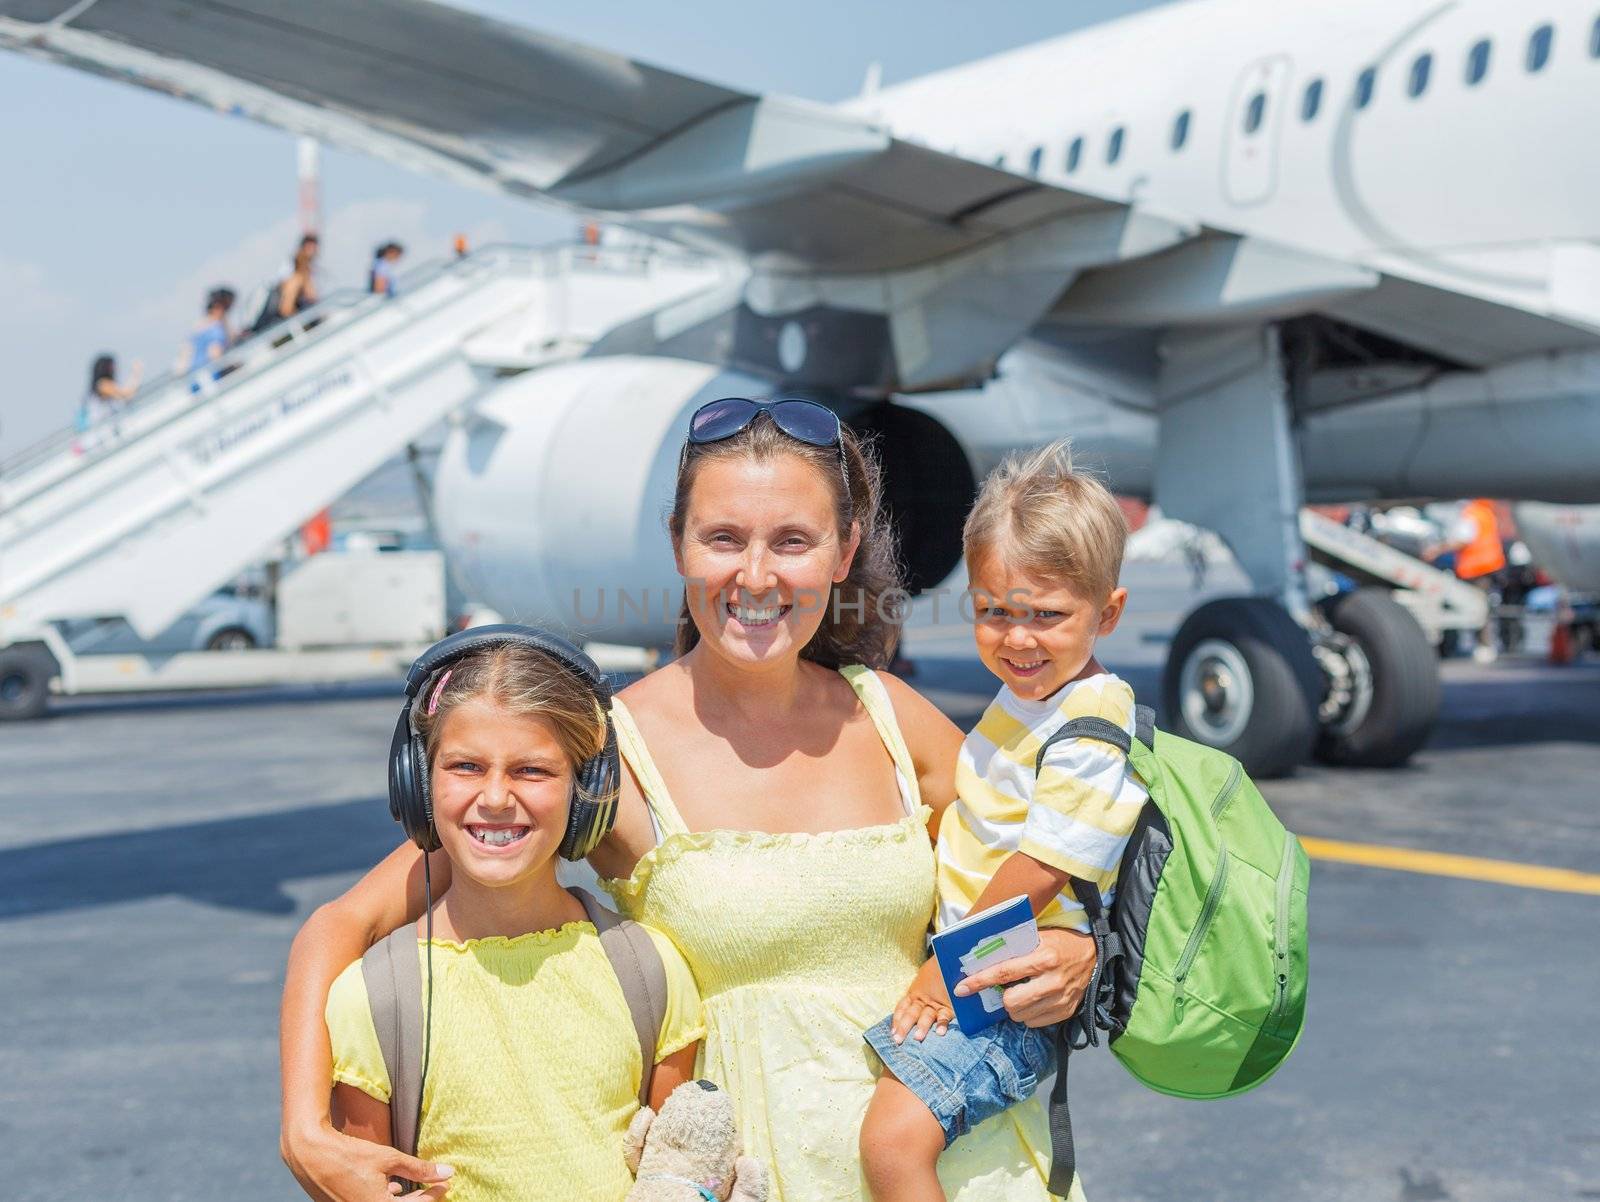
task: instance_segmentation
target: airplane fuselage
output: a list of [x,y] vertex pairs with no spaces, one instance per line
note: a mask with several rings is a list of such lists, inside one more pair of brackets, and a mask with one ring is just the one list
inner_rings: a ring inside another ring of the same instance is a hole
[[882,121],[899,136],[1070,188],[1199,222],[1208,228],[1250,235],[1524,309],[1600,327],[1600,144],[1586,132],[1600,125],[1600,13],[1585,0],[1544,0],[1534,5],[1408,0],[1267,8],[1254,0],[1190,0],[895,86],[845,106]]

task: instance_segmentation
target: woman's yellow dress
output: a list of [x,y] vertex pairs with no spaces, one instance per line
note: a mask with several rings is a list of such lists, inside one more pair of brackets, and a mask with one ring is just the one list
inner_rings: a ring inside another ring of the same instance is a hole
[[[860,1202],[869,1196],[859,1168],[858,1132],[881,1066],[861,1034],[890,1011],[925,958],[924,942],[934,904],[934,863],[914,770],[883,683],[866,667],[843,669],[894,760],[908,816],[893,824],[819,834],[687,830],[624,703],[613,702],[620,751],[641,785],[662,838],[625,881],[604,882],[624,913],[669,935],[685,956],[701,990],[706,1028],[696,1071],[731,1091],[739,1111],[745,1149],[772,1166],[774,1202]],[[979,1125],[944,1153],[938,1169],[951,1202],[1046,1202],[1050,1144],[1045,1116],[1037,1098]],[[1071,1198],[1083,1202],[1076,1182]]]

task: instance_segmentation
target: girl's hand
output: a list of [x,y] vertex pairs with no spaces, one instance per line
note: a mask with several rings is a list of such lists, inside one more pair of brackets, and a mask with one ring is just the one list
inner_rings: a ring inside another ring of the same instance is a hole
[[1041,1027],[1064,1021],[1077,1013],[1094,968],[1095,948],[1092,936],[1059,929],[1040,930],[1040,945],[1031,953],[1013,958],[964,978],[956,987],[957,996],[968,996],[991,986],[1006,986],[1003,995],[1004,1007],[1011,1018],[1030,1027]]
[[429,1202],[444,1198],[453,1172],[450,1166],[422,1161],[387,1146],[340,1134],[326,1122],[294,1132],[284,1131],[281,1140],[282,1157],[307,1195],[317,1202],[392,1202],[401,1187],[391,1184],[390,1177],[398,1177],[423,1184],[426,1188],[399,1196],[411,1199],[425,1199]]
[[902,1043],[909,1032],[920,1042],[934,1029],[942,1036],[955,1017],[936,958],[931,958],[925,963],[905,995],[896,1006],[892,1018],[892,1032],[896,1043]]

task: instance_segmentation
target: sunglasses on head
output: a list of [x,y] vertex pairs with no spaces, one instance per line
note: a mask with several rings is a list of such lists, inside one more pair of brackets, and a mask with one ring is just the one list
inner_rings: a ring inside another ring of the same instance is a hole
[[702,445],[726,440],[747,428],[758,414],[765,412],[781,432],[807,445],[839,448],[841,470],[848,488],[848,469],[842,444],[841,423],[836,413],[819,403],[802,399],[786,399],[763,401],[734,397],[711,401],[696,410],[690,420],[686,444]]

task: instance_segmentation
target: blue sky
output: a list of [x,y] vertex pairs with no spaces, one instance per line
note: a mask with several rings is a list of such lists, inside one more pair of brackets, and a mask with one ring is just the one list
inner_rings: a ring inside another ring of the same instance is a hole
[[[209,287],[224,282],[247,294],[282,262],[297,232],[294,139],[273,130],[140,90],[14,55],[0,54],[0,162],[7,165],[0,206],[0,357],[7,382],[0,390],[0,459],[68,422],[86,386],[90,359],[102,350],[114,352],[124,367],[142,358],[147,377],[170,367]],[[802,4],[694,0],[689,6],[627,0],[588,5],[478,0],[462,6],[743,89],[834,100],[856,93],[871,61],[881,62],[885,83],[899,81],[1153,6],[1158,0],[1006,0],[978,5],[968,0],[811,0]],[[371,247],[392,236],[408,244],[411,265],[446,254],[452,234],[465,231],[477,246],[490,241],[543,242],[567,235],[573,223],[558,211],[436,180],[343,152],[323,152],[324,290],[361,284]]]

